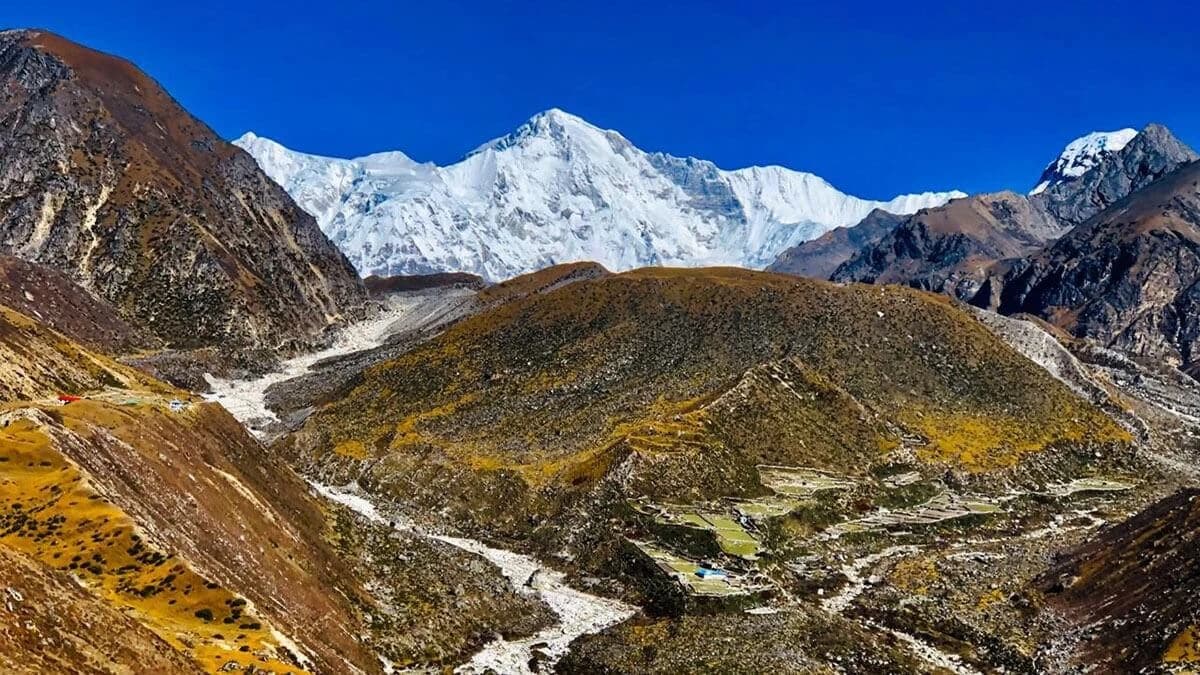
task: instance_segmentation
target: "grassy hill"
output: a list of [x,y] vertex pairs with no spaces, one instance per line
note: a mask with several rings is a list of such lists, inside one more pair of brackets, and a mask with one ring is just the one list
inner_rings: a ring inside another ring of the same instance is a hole
[[464,321],[397,358],[369,369],[352,390],[314,415],[301,430],[276,446],[297,465],[334,483],[355,479],[423,513],[439,513],[463,528],[535,542],[547,548],[593,545],[572,523],[620,521],[612,506],[628,498],[689,501],[764,494],[755,469],[758,464],[806,465],[860,476],[889,463],[906,462],[982,484],[1079,471],[1096,446],[1126,444],[1127,433],[1040,368],[1021,356],[946,298],[896,287],[846,286],[738,269],[646,269],[590,279],[512,301]]

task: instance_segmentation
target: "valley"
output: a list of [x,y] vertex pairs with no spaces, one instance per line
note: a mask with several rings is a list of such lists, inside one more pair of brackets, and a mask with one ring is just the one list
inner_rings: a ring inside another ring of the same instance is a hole
[[[583,525],[567,513],[529,511],[545,523],[530,530],[494,526],[511,518],[487,503],[487,493],[502,488],[512,501],[514,479],[531,492],[520,497],[521,508],[548,508],[537,500],[562,492],[556,476],[565,474],[578,489],[580,469],[572,465],[599,461],[591,452],[537,470],[526,460],[514,470],[488,463],[464,465],[469,478],[439,479],[438,485],[466,484],[459,496],[441,503],[406,480],[402,492],[388,486],[391,457],[354,456],[339,447],[380,448],[379,441],[327,441],[335,452],[326,460],[300,459],[301,472],[335,484],[358,481],[354,493],[321,488],[336,499],[354,499],[372,515],[381,503],[405,526],[442,533],[495,561],[500,553],[471,539],[476,536],[547,560],[555,576],[642,608],[637,617],[609,627],[599,621],[568,637],[556,648],[546,649],[570,669],[656,670],[657,666],[606,645],[614,638],[627,648],[631,631],[686,621],[695,640],[716,629],[739,640],[750,639],[722,617],[744,616],[749,624],[820,611],[873,635],[845,657],[909,665],[919,670],[969,672],[998,668],[1035,671],[1043,657],[1035,646],[1054,633],[1053,623],[1037,611],[1032,579],[1055,552],[1086,541],[1089,535],[1165,495],[1188,480],[1125,447],[1132,437],[1114,429],[1108,446],[1094,444],[1086,457],[1050,454],[1021,469],[998,457],[985,461],[952,438],[936,454],[910,445],[928,440],[902,433],[894,450],[881,449],[858,476],[824,468],[762,463],[746,468],[756,477],[735,493],[714,492],[699,499],[639,493],[633,458],[677,462],[676,471],[705,471],[703,455],[687,451],[688,444],[704,443],[711,421],[695,426],[675,412],[671,420],[628,425],[621,442],[644,448],[626,460],[604,459],[625,473],[618,483],[604,477],[587,479],[599,486],[578,499],[593,513],[606,511],[616,539],[592,532],[585,549],[560,533]],[[790,367],[771,366],[766,379],[744,379],[731,392],[766,385],[795,400],[807,396]],[[523,670],[512,663],[530,661],[530,644],[556,644],[544,636],[508,644],[508,657],[482,651],[471,663],[509,663],[497,672]],[[555,297],[581,285],[620,281],[621,275],[582,281],[516,301],[574,306]],[[448,334],[475,334],[473,325],[507,309],[503,305],[446,327]],[[404,448],[429,422],[401,423],[389,447]],[[959,468],[943,474],[925,468],[925,462],[943,463],[946,451],[958,453]],[[646,276],[657,281],[705,279],[702,272]],[[897,596],[924,599],[897,612]],[[407,301],[429,306],[430,296],[414,293]],[[627,496],[613,503],[601,494],[616,489]],[[523,556],[522,578],[537,564]],[[724,463],[737,460],[726,451],[712,460]],[[276,441],[282,449],[295,442],[294,435]],[[705,404],[708,411],[720,410],[720,398]],[[425,338],[436,343],[450,338],[444,333]],[[1005,578],[1004,588],[988,583],[988,579]]]
[[707,160],[642,150],[621,134],[553,107],[449,164],[420,163],[395,150],[345,160],[301,153],[251,133],[229,143],[133,63],[38,29],[0,31],[0,505],[0,671],[16,673],[796,673],[1186,673],[1200,666],[1200,384],[1196,383],[1200,268],[1200,157],[1161,124],[1086,134],[1068,143],[1026,192],[927,191],[869,200],[842,192],[817,175],[772,165],[726,170]]

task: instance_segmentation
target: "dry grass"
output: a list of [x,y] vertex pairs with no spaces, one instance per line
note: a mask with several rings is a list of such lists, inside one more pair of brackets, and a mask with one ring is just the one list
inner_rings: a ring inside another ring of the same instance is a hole
[[278,654],[279,645],[262,619],[246,607],[246,600],[200,575],[184,561],[162,550],[139,529],[131,517],[94,490],[87,474],[57,450],[55,438],[31,419],[17,419],[0,432],[0,452],[5,470],[0,483],[0,541],[53,568],[65,571],[109,604],[123,609],[177,650],[189,655],[203,668],[213,673],[230,662],[282,672],[302,672]]

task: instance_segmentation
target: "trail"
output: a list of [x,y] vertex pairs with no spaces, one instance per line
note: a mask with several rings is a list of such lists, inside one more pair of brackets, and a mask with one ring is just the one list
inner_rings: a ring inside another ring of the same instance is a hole
[[[843,614],[865,589],[867,582],[864,572],[873,570],[876,565],[889,558],[916,552],[918,547],[911,545],[899,545],[890,547],[876,553],[862,557],[841,568],[842,573],[849,579],[846,586],[837,594],[822,601],[821,606],[828,612],[834,614]],[[863,625],[877,630],[889,633],[909,646],[912,652],[928,663],[961,675],[978,675],[978,671],[965,664],[959,656],[946,652],[916,636],[866,619],[860,619]]]
[[537,656],[540,672],[550,669],[567,651],[571,642],[580,636],[597,632],[628,619],[635,612],[634,608],[619,602],[584,593],[568,586],[561,573],[545,567],[534,558],[490,546],[472,539],[431,534],[423,531],[410,522],[387,518],[353,485],[340,488],[311,483],[316,491],[325,497],[348,507],[372,521],[404,531],[440,541],[484,558],[496,566],[518,593],[535,593],[558,617],[557,623],[528,638],[513,640],[498,638],[484,647],[454,672],[464,675],[489,672],[509,674],[534,673],[529,664]]
[[876,553],[868,555],[842,567],[841,571],[848,579],[846,586],[835,595],[821,601],[821,606],[830,613],[843,613],[864,590],[867,582],[862,574],[865,569],[872,568],[878,563],[888,558],[917,551],[917,547],[908,545],[890,547]]

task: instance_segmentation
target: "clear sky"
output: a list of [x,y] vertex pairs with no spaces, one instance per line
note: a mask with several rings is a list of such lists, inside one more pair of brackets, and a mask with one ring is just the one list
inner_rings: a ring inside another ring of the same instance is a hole
[[398,148],[416,159],[447,163],[547,107],[559,107],[622,133],[641,148],[710,159],[725,168],[774,163],[820,174],[843,190],[874,199],[921,189],[1030,189],[1044,165],[1071,139],[1086,132],[1163,122],[1188,143],[1200,144],[1200,10],[1191,2],[982,1],[825,3],[718,1],[505,2],[500,0],[302,2],[294,0],[211,2],[56,0],[6,3],[0,15],[9,27],[41,27],[135,61],[193,112],[230,139],[249,129],[299,150],[345,157]]

